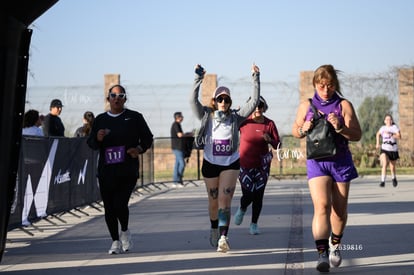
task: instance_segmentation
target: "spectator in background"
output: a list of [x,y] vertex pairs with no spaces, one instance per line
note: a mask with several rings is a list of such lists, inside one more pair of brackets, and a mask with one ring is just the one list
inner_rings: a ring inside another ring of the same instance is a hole
[[38,111],[32,109],[27,111],[24,115],[23,124],[22,134],[24,135],[39,136],[44,136],[43,132],[40,126],[42,125],[42,121]]
[[193,133],[183,133],[182,129],[181,124],[184,118],[181,112],[174,112],[174,121],[172,124],[170,132],[171,138],[171,147],[173,152],[175,156],[175,162],[173,174],[173,178],[174,184],[178,184],[178,186],[183,186],[183,178],[185,167],[185,160],[187,148],[186,137],[191,137]]
[[83,116],[83,126],[79,127],[75,132],[74,136],[77,137],[84,137],[89,136],[95,117],[93,113],[94,112],[86,111]]
[[53,99],[51,102],[50,106],[50,110],[49,114],[45,116],[43,123],[43,131],[45,136],[59,136],[63,137],[64,136],[65,128],[59,116],[61,114],[63,105],[60,99]]
[[[384,124],[386,125],[381,126],[379,130],[376,134],[376,148],[380,150],[380,163],[382,168],[381,171],[381,178],[380,187],[385,187],[386,174],[388,165],[390,166],[390,170],[392,179],[392,183],[395,188],[398,184],[396,177],[396,162],[399,158],[397,139],[401,139],[401,135],[399,127],[395,124],[391,115],[387,114],[384,119]],[[380,146],[380,140],[382,140],[382,144]]]

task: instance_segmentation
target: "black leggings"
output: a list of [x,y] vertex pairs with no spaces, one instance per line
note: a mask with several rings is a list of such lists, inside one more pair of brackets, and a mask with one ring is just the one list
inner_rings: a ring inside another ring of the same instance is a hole
[[126,231],[128,229],[129,219],[129,208],[128,206],[130,197],[136,185],[137,177],[119,177],[121,178],[111,179],[99,178],[100,191],[102,200],[104,204],[105,216],[105,220],[110,234],[113,241],[119,240],[119,236],[118,223],[119,222],[122,231]]
[[240,206],[242,210],[246,210],[248,206],[252,203],[252,213],[251,222],[253,223],[257,223],[262,209],[264,193],[266,185],[264,187],[259,189],[255,190],[252,192],[241,187],[242,191],[242,196],[240,200]]

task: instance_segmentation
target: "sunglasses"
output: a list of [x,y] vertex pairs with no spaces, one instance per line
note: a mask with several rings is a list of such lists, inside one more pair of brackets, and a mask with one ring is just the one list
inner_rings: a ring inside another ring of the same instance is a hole
[[223,99],[225,103],[228,104],[232,101],[231,100],[229,97],[218,96],[220,97],[218,97],[214,100],[218,103],[222,103],[223,101]]
[[111,93],[108,95],[112,98],[116,98],[117,97],[121,99],[123,99],[127,96],[126,95],[125,93],[118,93],[120,94],[115,93]]

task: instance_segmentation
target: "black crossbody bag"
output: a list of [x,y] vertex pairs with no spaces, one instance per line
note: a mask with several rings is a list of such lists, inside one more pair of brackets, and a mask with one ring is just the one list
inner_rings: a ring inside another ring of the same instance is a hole
[[330,157],[334,156],[336,154],[336,150],[335,135],[333,126],[322,116],[318,116],[318,111],[312,102],[312,99],[309,99],[310,103],[313,113],[313,128],[307,132],[306,141],[307,159],[318,159]]

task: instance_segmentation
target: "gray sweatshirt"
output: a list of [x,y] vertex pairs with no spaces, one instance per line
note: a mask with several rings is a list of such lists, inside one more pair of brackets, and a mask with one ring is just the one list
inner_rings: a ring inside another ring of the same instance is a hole
[[[202,135],[200,139],[204,146],[204,158],[211,163],[219,165],[229,165],[239,158],[238,148],[239,144],[239,127],[244,120],[246,120],[255,109],[258,104],[260,95],[260,73],[253,73],[253,87],[250,99],[239,110],[232,109],[225,118],[218,122],[215,117],[215,112],[211,107],[202,105],[199,100],[199,93],[201,84],[203,80],[203,76],[196,75],[192,92],[190,104],[195,115],[199,119],[203,121],[200,130]],[[223,156],[223,155],[218,156],[213,153],[213,130],[216,136],[220,136],[220,131],[224,133],[230,126],[231,128],[231,136],[230,138],[231,154]]]

